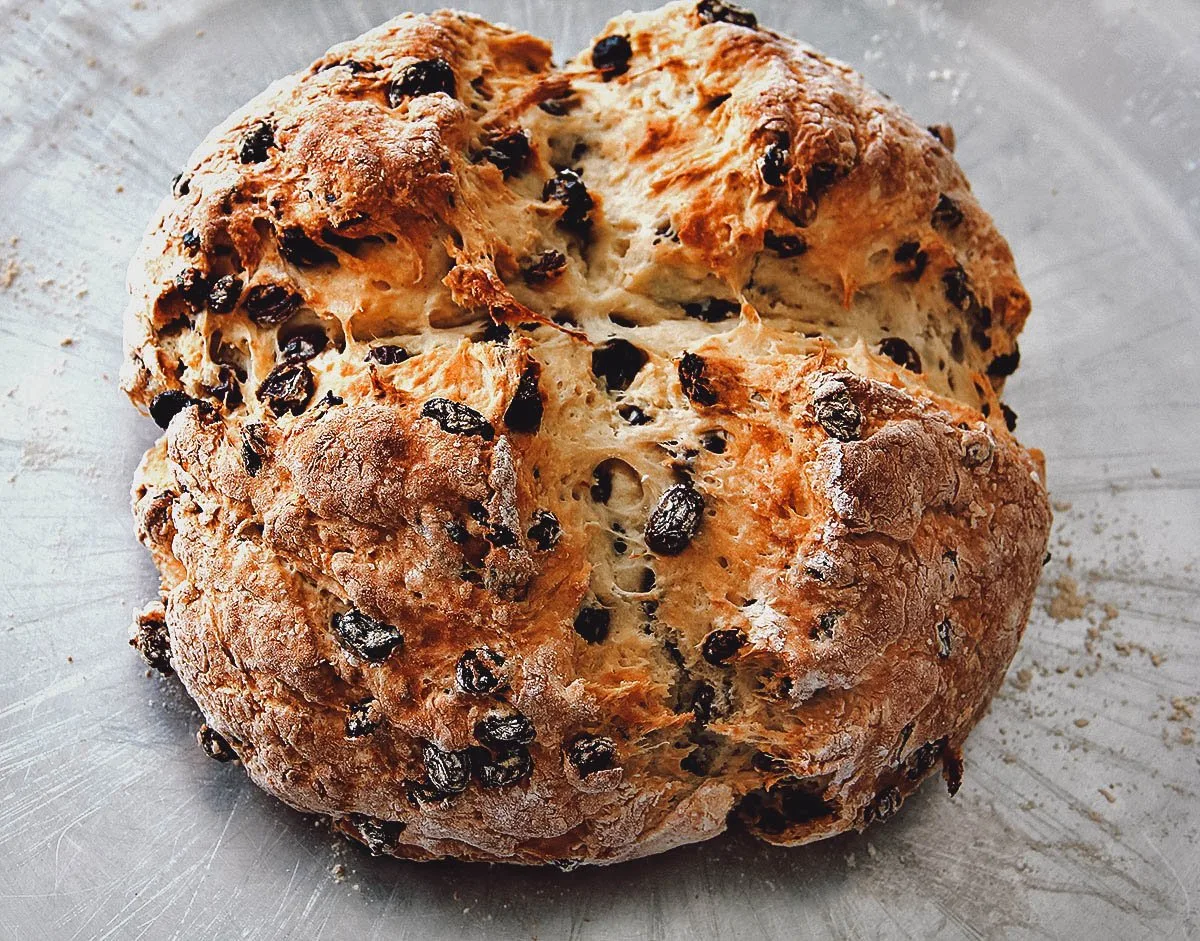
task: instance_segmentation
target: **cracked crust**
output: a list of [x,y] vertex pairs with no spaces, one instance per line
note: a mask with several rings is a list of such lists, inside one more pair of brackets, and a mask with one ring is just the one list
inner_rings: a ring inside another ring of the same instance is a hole
[[[590,51],[554,72],[546,43],[455,12],[397,18],[276,84],[213,133],[195,153],[131,267],[124,389],[169,426],[138,468],[134,491],[137,530],[163,576],[163,606],[143,615],[141,650],[169,635],[170,664],[254,781],[297,808],[325,814],[377,853],[564,864],[625,860],[716,835],[734,816],[770,842],[803,843],[885,818],[939,763],[956,789],[964,740],[1000,682],[1023,631],[1050,529],[1041,458],[1008,433],[998,398],[1028,306],[1009,253],[948,151],[954,135],[921,129],[847,68],[766,29],[705,20],[716,4],[680,3],[612,21],[602,34],[629,37],[628,70],[612,76],[594,68]],[[486,725],[494,713],[527,718],[518,739],[496,740]],[[669,538],[646,538],[652,513]]]

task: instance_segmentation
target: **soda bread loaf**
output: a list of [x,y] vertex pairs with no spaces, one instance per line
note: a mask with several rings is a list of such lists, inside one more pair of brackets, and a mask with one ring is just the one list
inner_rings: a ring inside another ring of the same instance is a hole
[[139,617],[134,642],[155,666],[176,672],[207,718],[200,744],[294,807],[326,815],[377,853],[562,865],[625,860],[716,835],[734,819],[771,843],[804,843],[888,817],[935,767],[957,789],[963,741],[999,684],[1024,628],[1051,523],[1040,455],[1015,441],[999,397],[1029,305],[1008,251],[954,160],[950,128],[921,128],[850,69],[760,25],[750,12],[711,0],[615,18],[592,47],[559,71],[545,41],[455,12],[401,16],[272,86],[208,137],[175,183],[131,268],[124,390],[166,430],[138,467],[134,491],[137,529],[162,575],[162,597]]

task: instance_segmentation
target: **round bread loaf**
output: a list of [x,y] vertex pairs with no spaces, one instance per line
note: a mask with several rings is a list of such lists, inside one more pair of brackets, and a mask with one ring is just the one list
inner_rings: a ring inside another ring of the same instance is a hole
[[135,642],[155,665],[176,671],[207,718],[199,739],[213,758],[238,758],[254,781],[296,808],[326,815],[377,853],[564,865],[625,860],[716,835],[735,819],[771,843],[803,843],[888,817],[936,766],[957,789],[963,741],[1001,681],[1022,633],[1046,548],[1050,520],[1040,454],[1018,445],[999,397],[1029,305],[1009,253],[954,160],[950,128],[921,128],[850,69],[764,27],[732,4],[703,0],[613,19],[591,49],[556,71],[546,42],[457,12],[398,17],[273,86],[215,131],[189,160],[131,268],[124,389],[166,429],[136,472],[137,529],[162,574],[162,598],[139,618]]

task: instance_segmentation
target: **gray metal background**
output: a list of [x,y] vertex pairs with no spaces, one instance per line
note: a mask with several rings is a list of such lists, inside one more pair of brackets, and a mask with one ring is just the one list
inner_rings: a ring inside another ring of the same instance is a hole
[[[950,120],[958,130],[960,160],[1013,246],[1036,306],[1009,395],[1025,442],[1045,448],[1058,511],[1052,561],[1010,683],[968,745],[966,785],[954,801],[930,784],[884,827],[796,851],[774,850],[737,835],[625,866],[573,873],[373,860],[256,791],[238,769],[208,761],[192,741],[197,718],[176,684],[148,678],[124,639],[132,610],[156,591],[153,567],[131,535],[126,482],[155,430],[116,391],[124,265],[169,180],[210,127],[270,81],[402,9],[402,1],[92,2],[0,1],[0,795],[0,936],[22,938],[835,938],[1175,938],[1196,936],[1200,875],[1195,698],[1200,691],[1200,445],[1197,384],[1200,311],[1200,6],[1175,0],[1150,3],[1023,0],[954,3],[757,1],[759,17],[855,64],[924,122]],[[571,53],[627,2],[470,1],[476,11],[544,34]],[[1064,574],[1092,598],[1083,618],[1056,620],[1046,611]]]

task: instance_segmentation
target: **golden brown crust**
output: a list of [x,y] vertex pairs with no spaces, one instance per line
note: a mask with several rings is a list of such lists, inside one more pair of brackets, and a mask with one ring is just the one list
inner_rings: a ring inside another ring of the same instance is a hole
[[[957,775],[961,745],[1004,673],[1025,623],[1050,525],[1040,462],[1005,430],[997,397],[1028,307],[1006,246],[974,199],[947,146],[866,87],[854,72],[768,30],[704,21],[691,2],[614,20],[601,35],[629,37],[625,72],[585,54],[557,74],[543,42],[455,13],[402,17],[329,53],[308,70],[274,85],[199,148],[132,267],[125,389],[170,427],[139,468],[134,497],[139,533],[161,571],[172,667],[257,782],[298,808],[327,814],[374,849],[404,856],[566,862],[628,859],[720,833],[731,811],[772,842],[806,842],[887,816],[937,763]],[[481,726],[493,712],[529,720],[503,742]]]

